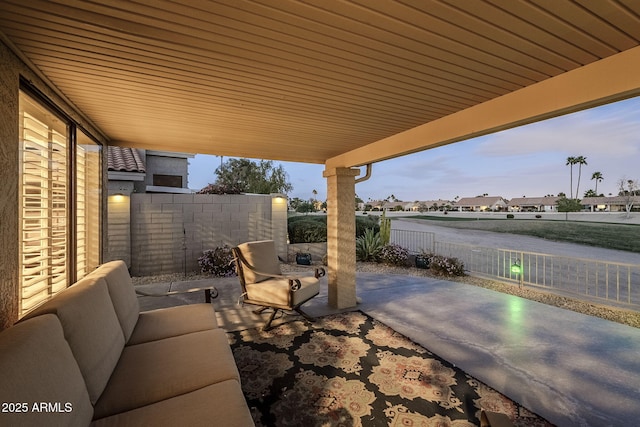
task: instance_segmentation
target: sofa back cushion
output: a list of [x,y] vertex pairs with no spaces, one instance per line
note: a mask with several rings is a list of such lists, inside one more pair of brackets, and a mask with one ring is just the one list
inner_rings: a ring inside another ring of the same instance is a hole
[[106,263],[90,274],[90,276],[100,276],[104,277],[107,284],[109,293],[117,316],[124,334],[125,342],[129,340],[138,320],[140,309],[139,303],[126,265],[124,261],[119,260]]
[[0,401],[4,406],[0,418],[1,425],[12,426],[68,426],[89,425],[93,416],[93,410],[84,380],[70,348],[64,337],[63,330],[59,321],[54,315],[43,315],[22,322],[0,333]]
[[[241,253],[249,265],[258,271],[270,274],[281,275],[280,265],[275,247],[274,240],[259,241],[249,242],[238,245],[238,249]],[[268,279],[270,277],[254,273],[251,269],[245,267],[243,270],[245,283],[248,284],[258,283]]]
[[95,404],[102,393],[118,361],[125,344],[123,332],[113,307],[106,283],[104,278],[92,276],[81,280],[58,294],[52,299],[28,314],[29,318],[49,313],[57,316],[62,326],[65,337],[77,362],[88,389],[91,402]]

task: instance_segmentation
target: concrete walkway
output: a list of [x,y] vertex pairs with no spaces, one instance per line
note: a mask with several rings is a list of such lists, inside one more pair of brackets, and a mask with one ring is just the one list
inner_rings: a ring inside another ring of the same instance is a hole
[[[559,426],[637,426],[640,415],[640,329],[630,327],[465,284],[421,277],[357,273],[358,295],[363,299],[358,308],[384,323]],[[236,277],[174,284],[173,289],[216,284],[221,294],[213,303],[220,326],[228,330],[236,330],[260,326],[266,318],[251,314],[251,308],[236,305],[241,291]],[[140,298],[143,309],[203,301],[202,295],[188,297]],[[305,305],[306,312],[316,317],[337,311],[328,307],[326,277],[322,283],[320,295]],[[286,316],[278,321],[293,321],[297,316]],[[169,285],[160,284],[146,287],[160,289]]]

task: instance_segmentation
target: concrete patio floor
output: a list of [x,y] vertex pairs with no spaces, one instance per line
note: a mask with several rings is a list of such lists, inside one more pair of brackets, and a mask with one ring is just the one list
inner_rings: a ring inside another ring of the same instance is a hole
[[[470,285],[431,278],[367,273],[357,273],[357,290],[362,302],[357,308],[384,323],[504,394],[559,426],[633,426],[640,421],[640,329],[577,313]],[[251,306],[239,307],[240,288],[237,277],[174,283],[172,290],[215,285],[221,294],[213,303],[220,326],[229,331],[261,326],[268,315],[253,315]],[[203,301],[203,294],[174,297],[140,297],[142,310]],[[337,312],[328,306],[326,277],[321,281],[321,294],[303,306],[306,312],[315,317]],[[144,285],[148,289],[167,289],[169,284]],[[299,316],[286,316],[273,323],[299,319]]]

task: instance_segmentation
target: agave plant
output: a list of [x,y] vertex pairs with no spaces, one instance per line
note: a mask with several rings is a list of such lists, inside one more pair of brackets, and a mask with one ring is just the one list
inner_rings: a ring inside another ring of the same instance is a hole
[[378,256],[383,246],[381,237],[379,233],[374,232],[374,230],[370,228],[365,230],[364,234],[356,239],[356,259],[359,261],[378,261]]

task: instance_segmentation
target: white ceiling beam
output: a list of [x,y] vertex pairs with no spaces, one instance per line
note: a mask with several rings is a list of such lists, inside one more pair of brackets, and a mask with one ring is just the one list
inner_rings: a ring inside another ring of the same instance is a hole
[[466,109],[328,159],[325,164],[327,169],[359,166],[409,154],[527,124],[640,95],[640,47],[636,47],[623,52]]

